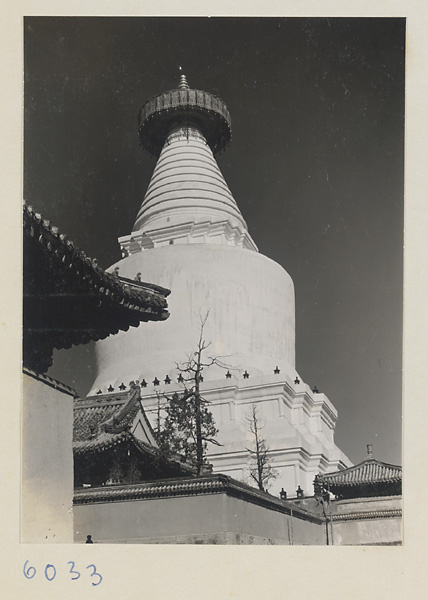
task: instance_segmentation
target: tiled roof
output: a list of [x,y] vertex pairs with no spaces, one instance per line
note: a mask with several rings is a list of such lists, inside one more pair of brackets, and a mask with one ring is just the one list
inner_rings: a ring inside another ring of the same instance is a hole
[[131,442],[135,448],[145,453],[148,453],[154,455],[157,453],[157,448],[136,439],[133,434],[128,431],[123,431],[119,433],[112,433],[102,432],[96,438],[73,442],[73,450],[75,455],[104,451],[110,448],[127,442]]
[[330,517],[333,522],[344,521],[359,521],[363,520],[376,519],[381,519],[402,517],[402,509],[386,509],[382,510],[378,510],[362,512],[355,512],[339,514],[334,514],[330,516]]
[[167,304],[165,299],[171,291],[156,285],[122,278],[106,272],[98,265],[96,260],[89,257],[54,226],[50,222],[34,211],[32,207],[24,203],[24,232],[36,240],[39,245],[54,259],[65,267],[69,268],[78,273],[84,280],[89,274],[92,278],[91,284],[102,294],[109,296],[116,295],[123,305],[136,311],[143,312],[149,310],[153,315],[146,320],[164,319],[169,315],[166,311]]
[[92,439],[89,439],[73,442],[73,448],[74,454],[82,454],[101,451],[117,445],[129,440],[132,436],[127,432],[126,431],[119,433],[111,434],[103,432]]
[[142,408],[140,400],[140,388],[132,383],[130,389],[121,393],[98,396],[83,400],[79,399],[75,400],[74,409],[73,444],[73,448],[75,453],[100,451],[135,437],[129,432],[136,415],[140,412],[148,438],[153,438],[153,445],[156,445],[151,427]]
[[[153,430],[141,404],[140,393],[140,387],[132,381],[128,391],[114,394],[107,394],[74,400],[73,452],[75,459],[75,484],[83,476],[88,478],[88,473],[82,474],[81,468],[87,459],[88,455],[103,453],[114,447],[124,447],[128,452],[132,448],[138,452],[132,454],[138,457],[139,464],[145,466],[146,470],[145,476],[154,477],[160,473],[164,476],[194,475],[195,469],[193,465],[183,462],[180,456],[164,457],[158,447]],[[90,463],[96,464],[95,459],[89,458]],[[103,458],[104,464],[108,463],[109,458]],[[90,475],[87,483],[91,482]],[[153,471],[153,464],[157,464]]]
[[68,348],[72,345],[103,339],[112,333],[138,326],[140,322],[165,320],[168,316],[166,296],[171,292],[158,286],[128,279],[108,273],[98,266],[97,261],[88,257],[77,247],[31,207],[24,204],[23,220],[24,232],[24,366],[39,373],[46,371],[51,364],[53,348]]
[[402,478],[402,468],[399,466],[390,465],[371,458],[364,461],[357,465],[344,470],[319,476],[319,480],[326,484],[338,486],[356,486],[383,483],[390,483],[401,482]]

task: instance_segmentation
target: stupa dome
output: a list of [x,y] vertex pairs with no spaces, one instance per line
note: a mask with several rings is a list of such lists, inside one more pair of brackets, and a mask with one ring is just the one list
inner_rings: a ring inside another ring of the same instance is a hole
[[[168,302],[170,317],[162,323],[148,323],[139,328],[118,334],[96,344],[98,374],[92,393],[100,389],[104,392],[110,385],[114,388],[133,380],[152,382],[156,377],[163,380],[167,374],[176,382],[176,365],[186,360],[187,356],[194,351],[199,337],[201,318],[209,314],[204,330],[204,338],[211,343],[207,356],[220,357],[223,362],[235,369],[234,373],[241,379],[245,370],[253,377],[272,373],[277,364],[283,373],[295,377],[294,287],[291,278],[278,264],[259,253],[232,246],[199,243],[195,244],[169,245],[132,254],[117,263],[120,275],[132,279],[141,271],[142,278],[172,290]],[[226,370],[211,366],[204,374],[206,380],[224,379]]]
[[[295,377],[295,333],[294,288],[291,278],[282,267],[259,253],[248,231],[247,226],[215,160],[213,151],[230,138],[230,117],[226,106],[220,99],[212,100],[208,93],[190,89],[183,75],[177,89],[154,98],[144,106],[140,114],[140,132],[143,145],[156,153],[157,144],[164,143],[131,234],[119,239],[125,257],[110,268],[119,270],[119,274],[130,279],[141,273],[141,278],[172,290],[168,300],[170,318],[162,324],[151,325],[113,337],[97,345],[98,375],[91,392],[135,380],[151,380],[173,371],[195,346],[200,331],[200,318],[209,312],[204,335],[211,343],[212,353],[240,372],[248,371],[254,376],[272,372],[276,366]],[[206,378],[225,377],[212,368]]]

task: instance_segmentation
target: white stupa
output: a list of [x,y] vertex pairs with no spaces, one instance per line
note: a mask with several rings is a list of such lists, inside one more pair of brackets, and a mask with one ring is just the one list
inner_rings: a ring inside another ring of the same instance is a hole
[[110,268],[119,270],[120,277],[149,281],[171,290],[168,300],[170,319],[120,333],[96,344],[97,376],[89,395],[116,391],[132,381],[140,381],[144,407],[149,418],[156,418],[157,394],[182,389],[177,368],[195,348],[199,338],[201,318],[209,314],[204,330],[204,338],[212,343],[207,354],[221,358],[228,368],[213,366],[205,370],[201,390],[211,406],[222,446],[210,448],[209,460],[216,470],[248,482],[248,447],[252,442],[247,420],[252,404],[256,403],[264,425],[263,435],[268,444],[277,477],[270,488],[274,494],[283,487],[292,498],[299,484],[306,494],[312,494],[312,482],[316,474],[349,466],[350,462],[334,443],[334,431],[338,413],[324,394],[313,392],[301,379],[295,368],[295,324],[294,287],[291,278],[281,266],[259,253],[238,207],[215,161],[214,154],[226,146],[231,136],[229,111],[220,99],[206,92],[190,88],[182,75],[179,87],[150,99],[140,112],[140,136],[143,146],[159,158],[131,234],[119,239],[124,258]]

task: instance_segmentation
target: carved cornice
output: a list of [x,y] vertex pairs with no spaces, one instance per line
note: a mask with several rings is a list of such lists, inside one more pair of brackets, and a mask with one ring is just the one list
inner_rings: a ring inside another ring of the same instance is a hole
[[137,231],[129,235],[119,238],[119,243],[124,256],[137,253],[143,250],[150,249],[169,244],[173,241],[179,244],[188,244],[200,242],[222,245],[230,245],[255,251],[259,251],[248,232],[243,228],[231,225],[229,221],[224,220],[217,222],[207,221],[195,223],[194,221],[172,226],[149,230],[142,232]]

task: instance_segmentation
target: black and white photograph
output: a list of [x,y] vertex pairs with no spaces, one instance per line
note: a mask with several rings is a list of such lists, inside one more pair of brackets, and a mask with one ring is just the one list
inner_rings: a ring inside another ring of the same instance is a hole
[[23,150],[23,372],[20,541],[24,543],[213,545],[402,546],[403,285],[406,17],[116,17],[26,16],[23,20],[24,67]]

